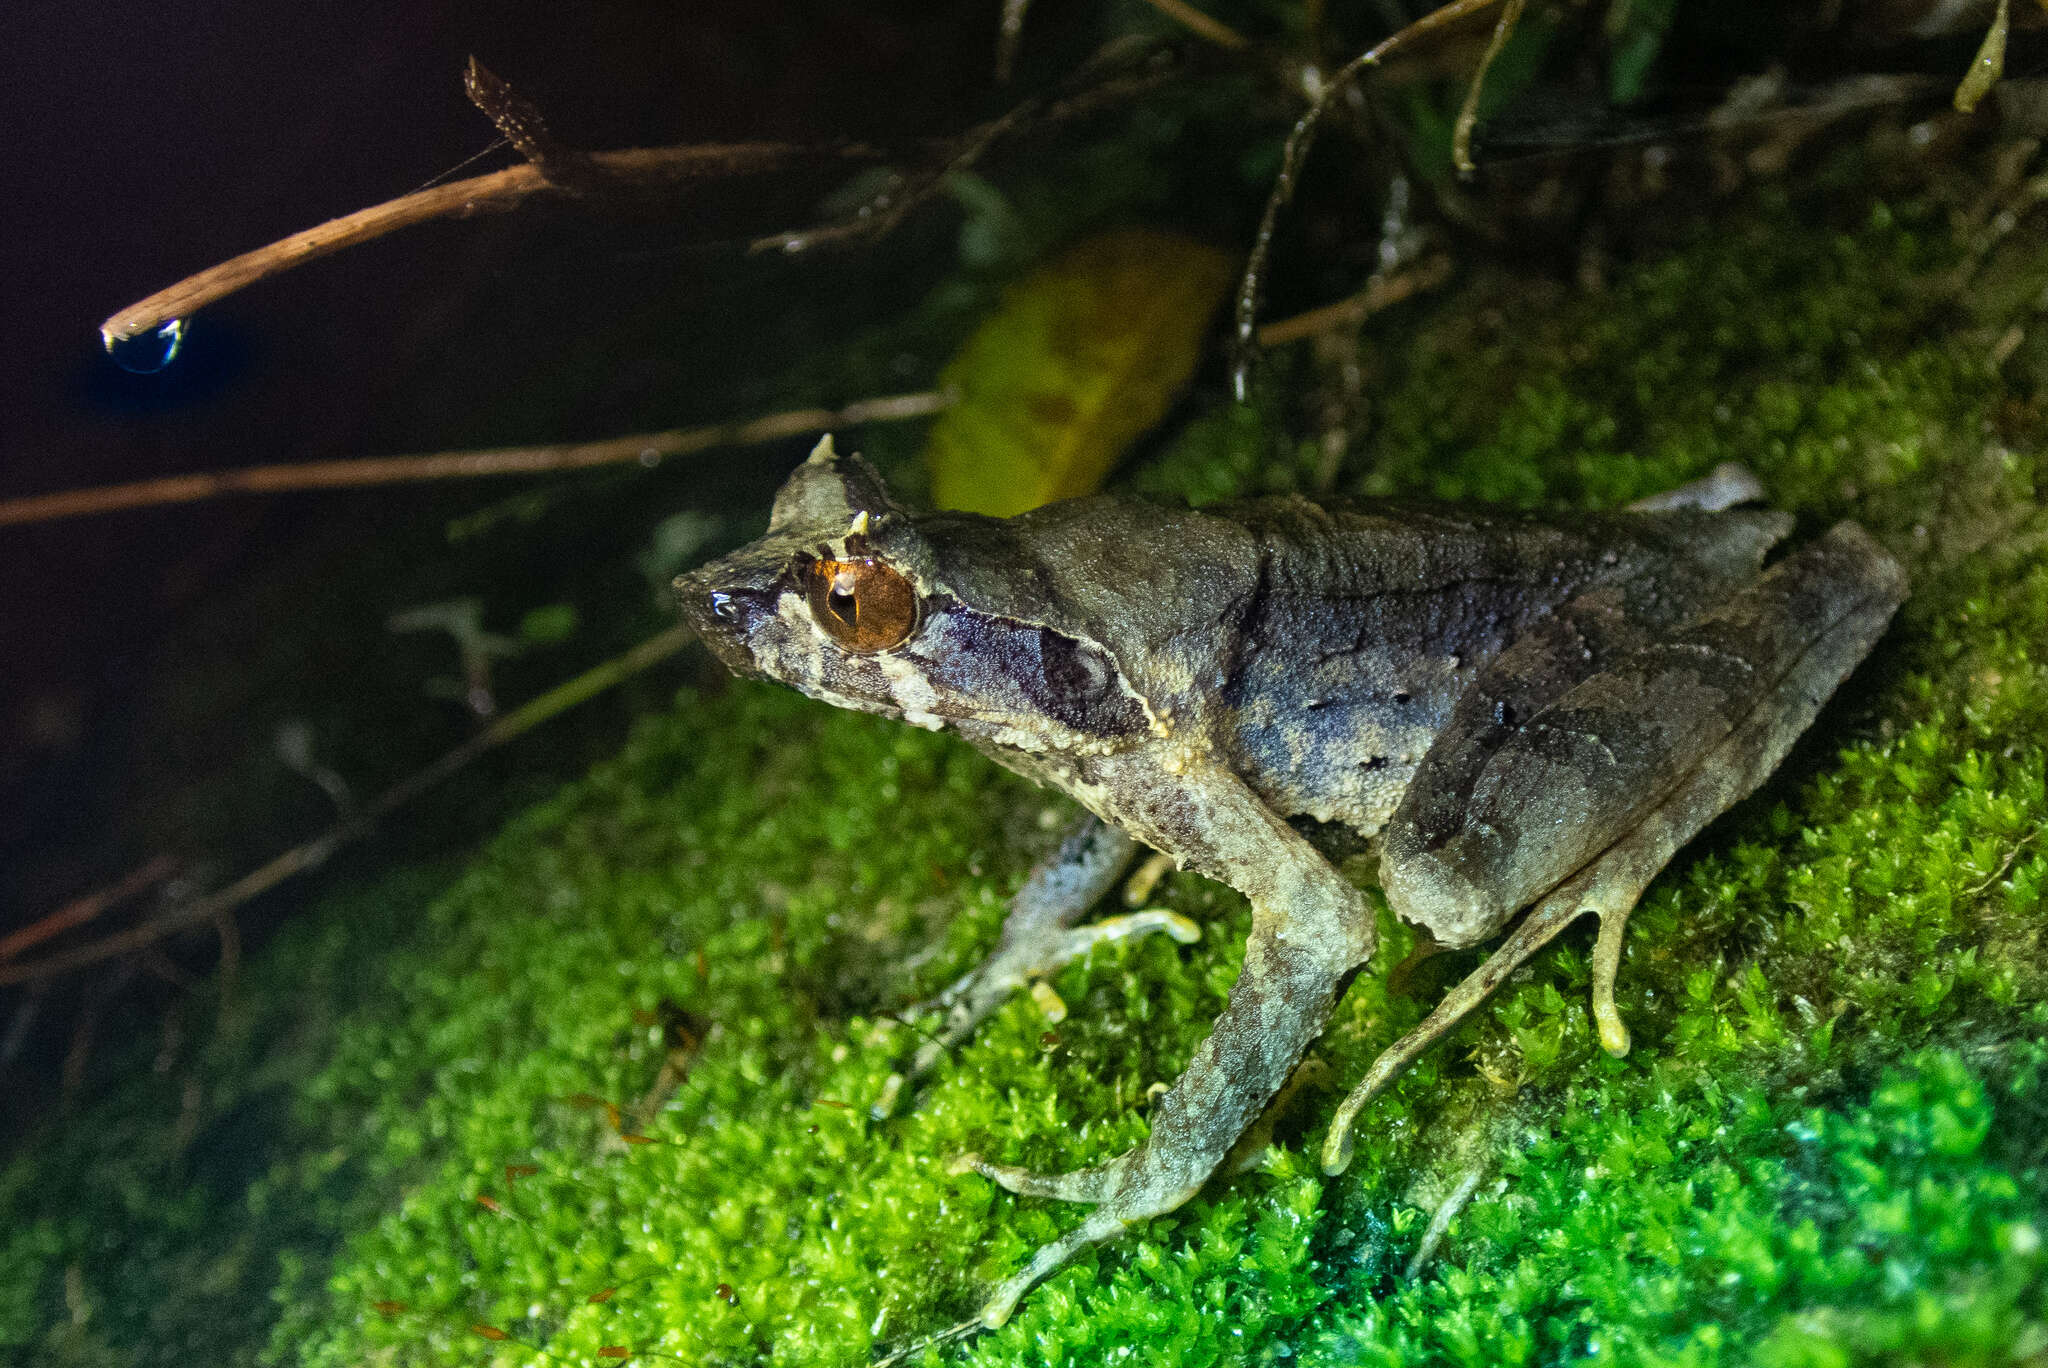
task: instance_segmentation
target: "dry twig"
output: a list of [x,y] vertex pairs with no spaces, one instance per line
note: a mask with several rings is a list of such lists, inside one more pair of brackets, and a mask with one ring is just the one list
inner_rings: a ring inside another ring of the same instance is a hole
[[1415,1253],[1406,1268],[1403,1278],[1413,1281],[1432,1259],[1448,1231],[1448,1227],[1476,1191],[1484,1175],[1486,1166],[1483,1162],[1468,1170],[1435,1210]]
[[[204,270],[115,313],[101,324],[102,340],[109,349],[182,320],[208,304],[284,270],[410,226],[441,219],[514,210],[536,199],[604,192],[658,193],[714,177],[772,172],[808,162],[882,162],[893,154],[860,142],[829,146],[781,142],[683,145],[589,153],[566,150],[548,134],[538,110],[474,62],[465,74],[472,97],[513,145],[534,160],[489,174],[422,189],[307,229]],[[1168,74],[1149,61],[1158,55],[1150,44],[1118,43],[1084,66],[1078,82],[1101,82],[1050,104],[1033,97],[997,119],[952,138],[926,139],[913,145],[938,166],[907,195],[889,197],[885,210],[865,208],[855,223],[761,239],[753,247],[795,252],[826,242],[881,235],[928,198],[949,172],[971,164],[995,142],[1031,123],[1061,123],[1148,89]]]
[[573,443],[271,465],[166,477],[135,483],[0,499],[0,526],[46,521],[142,507],[194,502],[239,493],[263,493],[361,487],[445,479],[549,473],[637,461],[650,466],[663,459],[727,445],[751,445],[845,426],[926,416],[947,407],[949,395],[926,391],[863,400],[838,409],[796,410],[753,419]]
[[111,885],[81,896],[50,913],[0,939],[0,963],[38,944],[97,917],[110,908],[129,900],[169,877],[177,869],[177,862],[167,855],[158,855]]
[[1107,44],[1065,84],[1069,93],[1055,100],[1031,95],[997,117],[972,128],[943,145],[942,154],[917,173],[894,175],[884,189],[837,222],[763,236],[748,244],[751,252],[804,253],[823,246],[840,246],[884,237],[943,189],[951,176],[972,169],[992,147],[1028,129],[1061,124],[1099,111],[1151,89],[1179,73],[1173,54],[1144,39],[1124,39]]
[[1441,254],[1425,258],[1410,269],[1390,275],[1374,275],[1363,289],[1350,297],[1260,327],[1255,336],[1262,348],[1272,348],[1364,321],[1377,313],[1442,284],[1451,274],[1450,256]]
[[[241,289],[296,266],[402,229],[431,221],[513,210],[537,198],[577,194],[553,180],[541,165],[527,163],[484,175],[434,186],[369,207],[287,237],[206,269],[113,314],[100,327],[103,342],[110,348],[153,331]],[[860,143],[828,148],[781,142],[754,142],[631,149],[587,154],[608,187],[641,191],[665,190],[713,177],[762,173],[813,160],[878,161],[882,151]]]
[[1487,75],[1517,25],[1526,5],[1526,0],[1506,0],[1486,49],[1470,81],[1454,126],[1453,141],[1453,164],[1462,176],[1471,176],[1476,169],[1471,157],[1471,140],[1477,124],[1479,102]]
[[1248,40],[1236,30],[1182,0],[1144,0],[1150,6],[1178,22],[1210,43],[1229,50],[1241,50],[1249,46]]

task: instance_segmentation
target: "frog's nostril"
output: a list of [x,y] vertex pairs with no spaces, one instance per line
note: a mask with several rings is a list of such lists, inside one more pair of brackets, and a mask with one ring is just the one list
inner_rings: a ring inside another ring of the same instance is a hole
[[741,615],[741,610],[733,595],[724,591],[712,591],[709,596],[711,614],[720,621],[737,622]]

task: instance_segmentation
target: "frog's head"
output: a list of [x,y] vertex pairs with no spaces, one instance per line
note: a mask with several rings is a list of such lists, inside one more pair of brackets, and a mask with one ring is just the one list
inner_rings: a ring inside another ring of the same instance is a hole
[[788,480],[775,500],[767,536],[674,582],[684,617],[716,656],[737,674],[776,680],[839,706],[894,716],[933,729],[949,722],[971,724],[985,738],[1034,751],[1092,745],[1145,730],[1149,716],[1107,652],[1082,637],[1047,626],[1045,618],[966,602],[944,565],[1002,555],[1007,522],[956,513],[915,519],[894,504],[872,467],[857,457],[840,457],[828,436]]

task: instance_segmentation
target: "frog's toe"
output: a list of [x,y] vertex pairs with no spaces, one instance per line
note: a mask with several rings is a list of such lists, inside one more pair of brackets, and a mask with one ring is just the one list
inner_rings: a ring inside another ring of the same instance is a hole
[[[1200,1189],[1200,1178],[1188,1182],[1184,1156],[1149,1144],[1099,1166],[1059,1176],[1038,1175],[1021,1169],[991,1164],[974,1155],[964,1156],[954,1164],[957,1171],[976,1171],[1016,1193],[1096,1204],[1096,1208],[1079,1226],[1039,1249],[1025,1267],[996,1287],[979,1318],[989,1329],[1002,1325],[1023,1295],[1086,1247],[1116,1238],[1134,1224],[1176,1209]],[[1212,1166],[1196,1161],[1204,1176]]]
[[1634,905],[1632,901],[1616,910],[1606,910],[1601,913],[1599,932],[1592,958],[1591,1008],[1600,1042],[1606,1052],[1617,1058],[1626,1056],[1631,1046],[1630,1033],[1615,1004],[1614,993],[1628,916]]
[[1082,1250],[1114,1238],[1125,1231],[1126,1222],[1107,1210],[1097,1210],[1080,1225],[1060,1238],[1041,1247],[1025,1267],[997,1286],[978,1318],[982,1326],[992,1329],[1002,1326],[1025,1294]]
[[[1183,915],[1162,909],[1147,909],[1076,927],[1060,929],[1024,940],[1006,942],[984,963],[954,983],[929,1005],[947,1013],[940,1029],[918,1049],[907,1075],[913,1082],[928,1073],[948,1052],[963,1042],[1018,989],[1043,984],[1044,979],[1103,944],[1164,933],[1178,943],[1189,944],[1201,938],[1201,927]],[[1054,1021],[1064,1014],[1064,1007],[1048,986],[1034,994]]]
[[1589,908],[1570,891],[1565,897],[1552,897],[1536,907],[1482,964],[1444,996],[1428,1018],[1384,1050],[1340,1106],[1325,1139],[1321,1162],[1325,1172],[1333,1175],[1344,1171],[1352,1156],[1355,1125],[1359,1113],[1429,1047],[1455,1029],[1499,984]]
[[1201,928],[1189,918],[1166,909],[1151,908],[1115,916],[1068,930],[1062,935],[1061,965],[1084,956],[1097,945],[1119,940],[1134,940],[1162,932],[1179,944],[1192,944],[1201,938]]
[[1103,1164],[1060,1174],[1042,1174],[1019,1167],[995,1164],[975,1154],[966,1154],[955,1159],[950,1167],[955,1173],[976,1172],[1014,1193],[1086,1204],[1102,1204],[1116,1192],[1131,1158],[1129,1154]]

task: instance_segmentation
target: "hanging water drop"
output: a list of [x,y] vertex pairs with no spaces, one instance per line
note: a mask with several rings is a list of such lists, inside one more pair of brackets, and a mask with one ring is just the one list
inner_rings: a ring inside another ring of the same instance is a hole
[[155,329],[129,338],[103,337],[107,354],[123,369],[136,374],[149,374],[163,370],[176,358],[183,344],[187,320],[175,317]]

